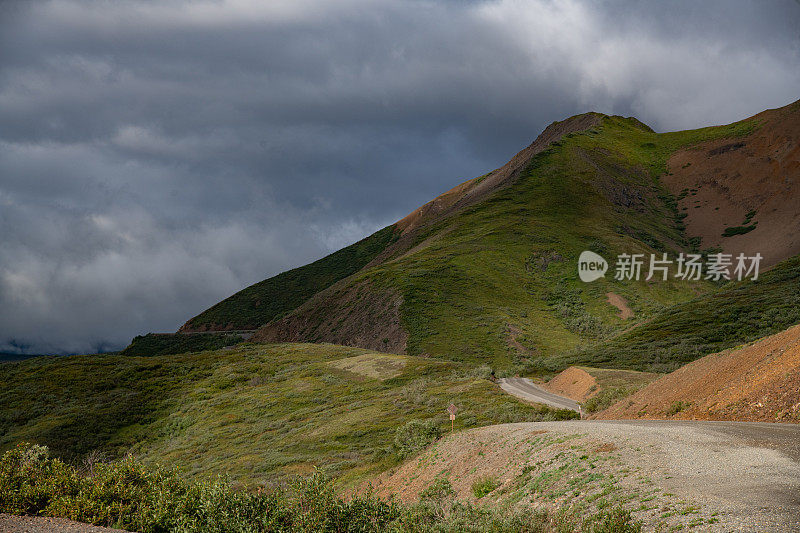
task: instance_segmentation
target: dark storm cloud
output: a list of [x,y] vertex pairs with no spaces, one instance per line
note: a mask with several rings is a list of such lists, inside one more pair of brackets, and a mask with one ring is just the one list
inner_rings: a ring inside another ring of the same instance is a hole
[[800,6],[794,1],[768,3],[720,2],[414,2],[353,0],[108,2],[56,0],[47,2],[4,2],[0,9],[0,351],[21,345],[30,351],[86,351],[122,345],[138,332],[173,330],[194,313],[250,283],[325,254],[395,220],[454,184],[499,166],[552,121],[589,110],[637,116],[660,131],[727,122],[797,99],[800,85]]

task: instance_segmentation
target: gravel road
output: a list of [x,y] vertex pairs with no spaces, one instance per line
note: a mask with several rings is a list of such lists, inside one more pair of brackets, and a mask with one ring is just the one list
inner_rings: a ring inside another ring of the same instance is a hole
[[503,378],[498,380],[498,383],[503,390],[524,400],[536,403],[541,403],[558,408],[579,411],[578,403],[570,399],[550,392],[536,385],[530,380],[526,378]]
[[75,522],[66,519],[45,517],[16,516],[4,514],[0,514],[0,532],[5,533],[122,533],[127,533],[123,530],[106,528]]
[[625,456],[626,462],[640,466],[660,486],[719,514],[719,530],[715,527],[708,530],[731,531],[800,532],[800,424],[688,421],[638,421],[571,421],[560,423],[538,423],[526,424],[532,431],[544,429],[586,434],[615,442]]
[[[624,503],[643,524],[643,531],[761,532],[777,533],[800,532],[800,424],[681,421],[573,421],[517,423],[482,427],[448,435],[421,455],[382,475],[374,484],[380,496],[396,495],[403,501],[414,501],[438,477],[448,478],[458,498],[479,503],[542,505],[555,509],[577,506],[589,511],[603,498],[607,505]],[[488,477],[497,481],[499,489],[479,501],[473,498],[473,482]]]

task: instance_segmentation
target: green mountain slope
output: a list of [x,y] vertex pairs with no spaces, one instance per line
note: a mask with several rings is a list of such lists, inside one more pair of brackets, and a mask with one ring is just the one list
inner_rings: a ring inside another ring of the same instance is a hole
[[391,243],[396,237],[393,226],[389,226],[362,240],[308,265],[293,269],[253,285],[235,294],[188,321],[179,331],[188,332],[230,330],[246,330],[255,329],[275,318],[296,308],[314,294],[361,269],[371,261]]
[[[729,126],[658,135],[634,119],[603,116],[587,130],[567,134],[532,156],[515,179],[478,202],[414,228],[413,239],[400,238],[406,245],[383,262],[365,269],[317,294],[298,309],[262,329],[254,338],[266,341],[297,339],[316,341],[333,339],[345,345],[369,336],[362,325],[371,320],[351,312],[349,293],[356,290],[382,299],[394,294],[400,303],[398,324],[406,336],[405,351],[410,354],[487,363],[498,369],[522,371],[536,366],[536,361],[590,343],[631,324],[617,317],[617,309],[606,302],[609,291],[627,299],[637,321],[647,320],[666,307],[712,289],[711,284],[668,281],[657,283],[615,281],[609,278],[587,285],[577,280],[576,263],[580,251],[591,248],[609,258],[623,252],[677,251],[688,248],[673,197],[664,190],[657,177],[664,172],[667,157],[678,148],[710,139],[746,135],[757,126],[747,121]],[[350,316],[363,327],[349,341],[336,335],[349,327]]]
[[720,289],[666,309],[650,320],[615,337],[562,356],[554,357],[546,363],[552,369],[560,369],[570,364],[588,364],[613,368],[627,368],[660,372],[670,372],[685,364],[708,354],[717,352],[782,331],[800,322],[800,255],[779,264],[760,276],[757,281],[745,281],[728,284]]
[[431,419],[441,432],[450,427],[445,408],[453,401],[459,408],[457,428],[499,423],[573,417],[572,413],[524,404],[502,392],[489,378],[489,369],[331,345],[284,344],[280,345],[243,345],[235,349],[150,357],[106,355],[42,357],[0,366],[0,453],[24,440],[49,446],[56,455],[78,463],[94,449],[114,458],[132,451],[146,462],[175,465],[188,475],[225,474],[240,482],[270,482],[319,467],[338,477],[346,473],[353,480],[396,463],[399,459],[393,447],[398,428],[415,419]]
[[[719,290],[719,285],[704,281],[615,281],[612,274],[588,285],[577,280],[577,258],[583,250],[593,250],[612,262],[620,253],[700,252],[700,237],[687,238],[683,221],[702,207],[713,217],[719,208],[692,200],[695,189],[681,190],[684,181],[724,191],[726,203],[751,207],[759,201],[757,186],[739,198],[734,176],[709,176],[709,181],[688,172],[689,163],[675,168],[676,154],[711,168],[735,156],[744,164],[776,157],[774,169],[787,179],[770,175],[771,183],[783,180],[786,191],[775,209],[741,208],[758,214],[760,228],[776,227],[769,214],[791,212],[794,190],[788,180],[798,167],[791,140],[800,135],[800,105],[795,104],[729,125],[658,134],[636,119],[590,113],[554,123],[503,167],[453,188],[392,226],[325,259],[250,287],[188,322],[184,330],[221,330],[260,326],[252,340],[259,342],[327,342],[390,352],[475,363],[487,363],[500,372],[539,372],[553,369],[554,362],[571,361],[589,363],[620,361],[596,348],[617,340],[622,331],[636,331],[680,304]],[[671,349],[660,355],[643,356],[626,350],[630,367],[665,370],[692,357]],[[788,258],[795,244],[785,239],[781,246],[770,250],[779,259]],[[725,245],[754,237],[756,231],[723,239]],[[716,344],[694,342],[700,352]],[[758,332],[741,330],[744,339]],[[731,334],[726,342],[739,342]]]

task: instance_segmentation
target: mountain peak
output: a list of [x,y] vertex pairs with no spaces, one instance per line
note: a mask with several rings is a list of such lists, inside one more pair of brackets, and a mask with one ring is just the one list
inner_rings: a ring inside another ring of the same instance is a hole
[[534,157],[568,134],[585,131],[599,125],[606,116],[600,113],[590,112],[570,117],[564,120],[554,122],[547,126],[531,144],[519,152],[505,165],[485,175],[460,184],[430,201],[397,222],[396,226],[405,234],[418,227],[436,221],[454,211],[471,205],[485,198],[494,191],[513,183]]

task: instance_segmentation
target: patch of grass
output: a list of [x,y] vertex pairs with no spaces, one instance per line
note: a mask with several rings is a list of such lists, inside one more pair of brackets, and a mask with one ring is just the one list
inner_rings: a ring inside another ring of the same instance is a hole
[[369,353],[331,362],[330,365],[335,368],[346,371],[369,378],[379,379],[383,380],[400,375],[406,363],[406,357],[398,355],[390,355],[375,353]]
[[449,480],[442,477],[437,477],[420,495],[421,500],[429,500],[440,501],[455,495],[455,492]]
[[442,434],[442,428],[433,420],[412,420],[397,429],[394,441],[394,448],[397,454],[401,459],[412,455],[420,451],[436,440],[440,438]]
[[589,414],[601,411],[636,392],[658,378],[660,374],[617,369],[606,369],[586,367],[579,367],[595,378],[596,384],[590,389],[591,393],[599,389],[596,394],[583,403],[584,410]]
[[691,407],[691,402],[679,401],[674,401],[671,405],[665,412],[665,416],[673,416]]
[[748,233],[756,228],[757,224],[746,226],[735,226],[726,228],[722,234],[723,237],[730,237],[744,234]]
[[591,521],[591,529],[592,533],[638,533],[642,531],[642,524],[632,519],[631,511],[619,506],[608,510],[600,514]]
[[472,483],[471,488],[472,492],[475,497],[480,499],[494,491],[499,485],[493,477],[489,476],[477,479]]
[[589,414],[601,411],[616,403],[620,400],[628,396],[633,392],[631,389],[623,387],[612,387],[608,388],[604,388],[594,396],[590,398],[583,403],[584,410]]

